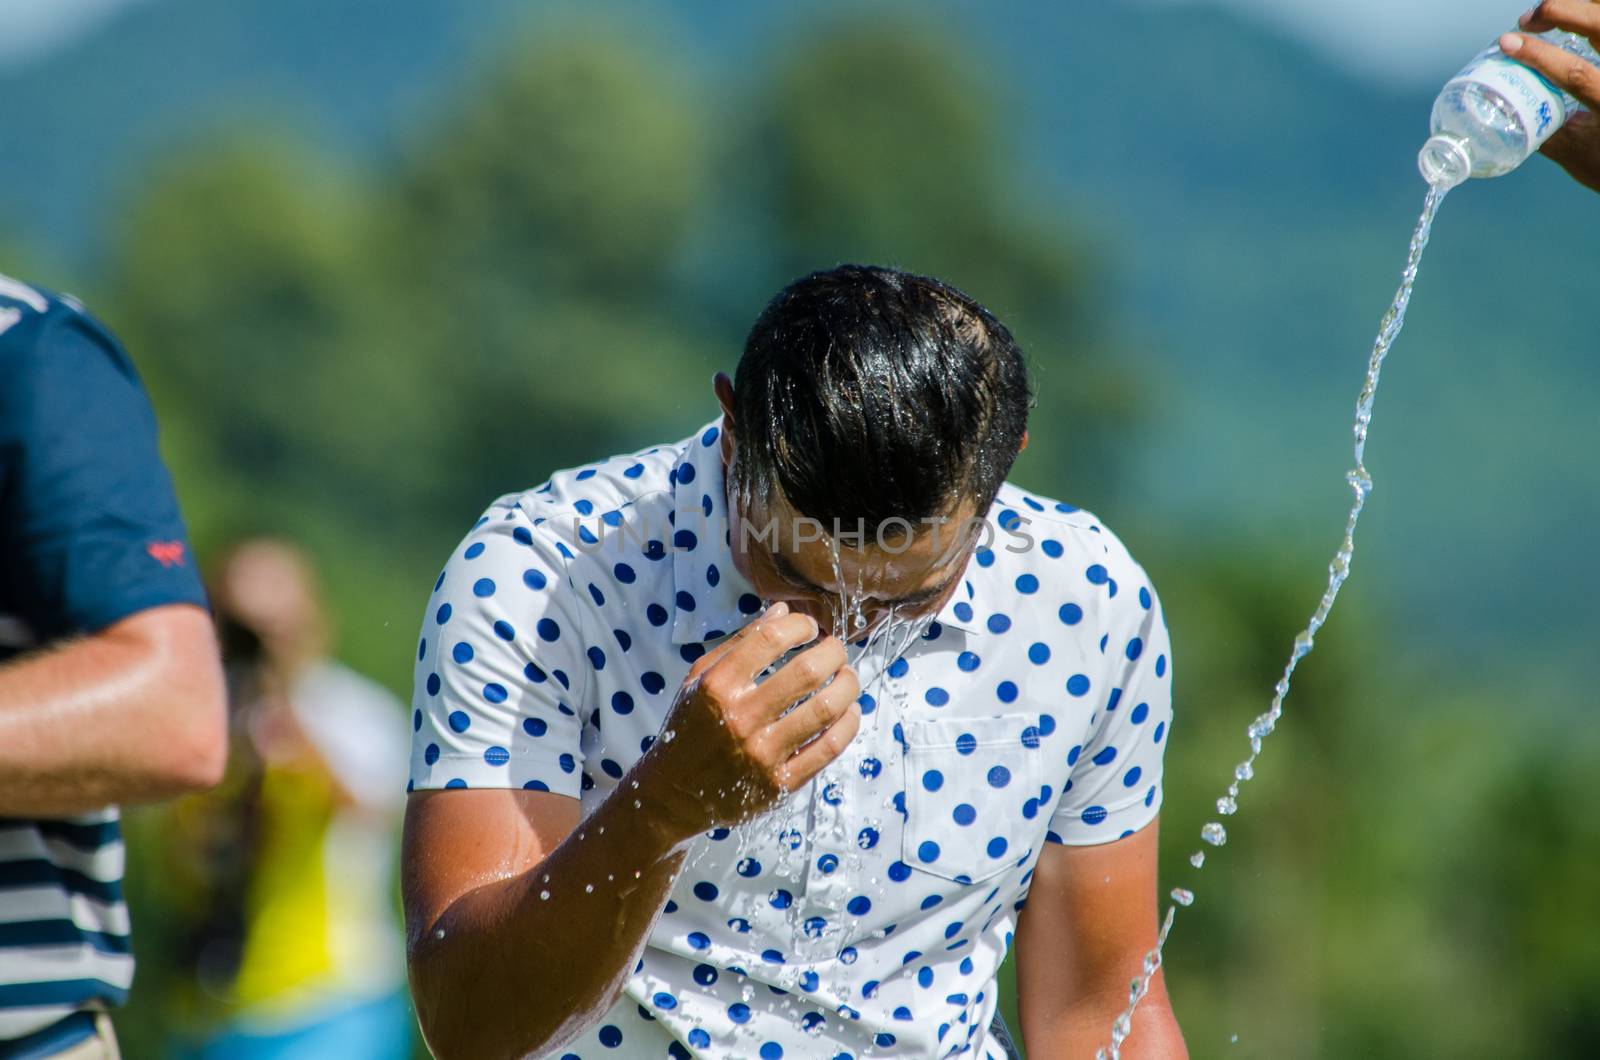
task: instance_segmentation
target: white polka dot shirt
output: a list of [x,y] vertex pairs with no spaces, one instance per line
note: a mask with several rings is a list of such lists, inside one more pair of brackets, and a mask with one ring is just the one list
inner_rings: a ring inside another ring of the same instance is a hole
[[[969,560],[960,586],[932,623],[899,652],[850,650],[863,687],[861,732],[838,759],[767,817],[699,837],[617,1005],[554,1057],[1002,1057],[987,1031],[997,1003],[995,981],[1044,843],[1099,844],[1133,833],[1160,811],[1162,756],[1171,722],[1171,651],[1158,599],[1145,573],[1096,516],[1005,483],[987,517],[991,539]],[[608,796],[657,736],[693,659],[765,608],[734,566],[728,541],[718,420],[684,441],[557,473],[541,487],[497,499],[451,556],[428,601],[416,663],[411,788],[519,787],[578,797],[586,814]]]

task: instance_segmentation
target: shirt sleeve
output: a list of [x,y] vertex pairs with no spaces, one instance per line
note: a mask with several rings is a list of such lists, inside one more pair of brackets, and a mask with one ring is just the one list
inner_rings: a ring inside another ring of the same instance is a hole
[[574,704],[581,703],[588,677],[579,612],[560,545],[518,507],[496,504],[462,542],[448,562],[430,598],[423,623],[415,674],[410,788],[512,787],[553,792],[580,797],[582,721]]
[[158,451],[155,418],[134,367],[114,339],[87,315],[61,304],[1,337],[0,360],[7,374],[0,403],[1,574],[6,594],[43,641],[74,632],[95,632],[141,610],[172,603],[206,604],[170,479]]
[[1172,718],[1171,644],[1159,600],[1143,571],[1134,566],[1129,583],[1119,587],[1126,596],[1120,617],[1108,634],[1104,651],[1113,664],[1107,669],[1111,688],[1105,705],[1097,711],[1083,743],[1069,751],[1070,776],[1049,827],[1048,840],[1069,845],[1091,845],[1112,841],[1138,831],[1157,817],[1162,801],[1163,756]]

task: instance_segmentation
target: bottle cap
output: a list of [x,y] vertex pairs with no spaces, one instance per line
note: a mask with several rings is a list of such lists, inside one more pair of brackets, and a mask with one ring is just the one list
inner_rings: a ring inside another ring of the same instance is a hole
[[1463,183],[1471,176],[1473,165],[1471,156],[1465,141],[1457,137],[1439,133],[1428,140],[1419,154],[1418,163],[1420,171],[1430,186],[1451,189]]

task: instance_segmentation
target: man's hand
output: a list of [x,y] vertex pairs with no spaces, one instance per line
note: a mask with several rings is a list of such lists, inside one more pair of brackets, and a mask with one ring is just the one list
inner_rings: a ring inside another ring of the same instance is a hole
[[[773,807],[784,795],[806,784],[850,744],[860,727],[859,681],[838,638],[818,638],[818,623],[809,616],[791,613],[781,601],[693,665],[659,736],[637,768],[636,777],[680,839],[752,819]],[[815,641],[762,681],[759,676],[786,652]]]
[[817,622],[777,604],[694,663],[656,742],[598,807],[585,817],[577,799],[548,792],[497,789],[421,791],[410,796],[402,857],[411,986],[428,1047],[442,1060],[550,1054],[592,1025],[617,1000],[684,863],[687,842],[709,830],[754,818],[810,779],[847,746],[859,728],[858,683],[839,640],[827,637],[806,648],[765,680],[757,680],[781,655],[818,639]]
[[[1587,0],[1545,0],[1521,16],[1520,25],[1526,33],[1506,33],[1500,40],[1501,51],[1535,70],[1579,100],[1590,112],[1600,110],[1600,68],[1533,35],[1560,28],[1586,37],[1600,49],[1600,4]],[[1540,151],[1563,167],[1577,181],[1600,192],[1600,123],[1591,112],[1576,114],[1542,146]]]

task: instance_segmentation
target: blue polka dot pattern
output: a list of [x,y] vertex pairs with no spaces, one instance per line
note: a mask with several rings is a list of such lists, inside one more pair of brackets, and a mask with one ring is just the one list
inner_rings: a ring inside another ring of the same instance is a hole
[[[1171,645],[1150,580],[1094,515],[1005,484],[989,514],[994,546],[977,551],[933,622],[892,660],[850,646],[861,681],[862,729],[844,756],[791,798],[797,816],[707,832],[677,883],[621,999],[566,1047],[571,1056],[782,1056],[945,1055],[964,1043],[984,1057],[984,992],[1010,936],[1045,842],[1105,843],[1143,827],[1160,808],[1161,759],[1171,719]],[[414,681],[412,788],[514,788],[580,798],[587,814],[656,743],[690,666],[765,606],[733,561],[724,523],[720,432],[714,422],[683,441],[557,473],[545,485],[495,501],[429,584]],[[1017,552],[1005,547],[1007,527],[1038,543]]]

